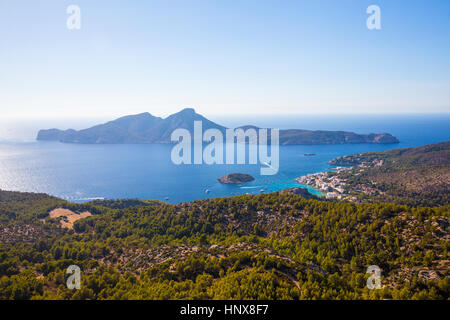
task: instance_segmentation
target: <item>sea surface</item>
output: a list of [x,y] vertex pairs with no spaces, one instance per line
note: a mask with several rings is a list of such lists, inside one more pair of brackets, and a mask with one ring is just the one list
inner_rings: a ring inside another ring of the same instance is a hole
[[[170,157],[172,145],[91,145],[65,144],[54,142],[38,142],[34,140],[39,129],[52,127],[81,129],[103,121],[98,119],[60,120],[0,120],[0,189],[8,190],[46,193],[72,201],[80,202],[98,198],[104,199],[123,198],[157,199],[173,203],[209,198],[274,191],[299,186],[293,179],[300,176],[331,169],[327,162],[336,157],[355,153],[417,146],[450,140],[450,114],[430,115],[413,115],[289,116],[271,116],[207,117],[212,120],[229,127],[234,127],[247,124],[284,129],[291,128],[323,130],[345,130],[359,133],[388,132],[399,138],[400,143],[389,145],[360,144],[338,145],[280,146],[280,167],[278,175],[264,176],[259,175],[260,165],[174,165]],[[217,182],[217,178],[232,172],[248,173],[255,177],[255,181],[244,185],[223,185]],[[316,156],[304,156],[311,152]],[[314,189],[309,188],[311,192],[317,193]]]

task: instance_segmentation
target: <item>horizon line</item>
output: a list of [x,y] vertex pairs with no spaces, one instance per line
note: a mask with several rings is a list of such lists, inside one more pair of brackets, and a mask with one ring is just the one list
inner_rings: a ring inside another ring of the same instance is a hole
[[[238,116],[253,116],[258,117],[273,116],[277,116],[281,117],[286,116],[401,116],[440,115],[450,116],[450,111],[446,112],[410,112],[376,113],[349,113],[345,112],[337,113],[257,113],[259,114],[251,113],[207,113],[199,112],[193,108],[197,114],[211,116],[229,117]],[[86,115],[88,114],[72,115],[6,115],[2,115],[2,119],[28,119],[26,120],[38,119],[42,120],[47,119],[96,119],[110,117],[118,118],[126,116],[142,114],[143,113],[148,113],[157,117],[165,117],[179,112],[187,108],[183,108],[178,111],[171,113],[165,113],[160,115],[149,111],[124,113],[98,114]]]

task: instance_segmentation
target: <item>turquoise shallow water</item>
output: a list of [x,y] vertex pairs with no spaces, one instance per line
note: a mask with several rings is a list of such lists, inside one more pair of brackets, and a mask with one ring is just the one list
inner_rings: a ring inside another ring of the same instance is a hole
[[306,185],[300,184],[293,180],[287,180],[285,181],[280,181],[267,186],[266,185],[266,189],[268,192],[272,191],[276,191],[291,188],[298,187],[302,187],[308,189],[309,192],[315,195],[319,196],[323,195],[323,193],[316,189]]
[[[294,127],[299,128],[337,129],[350,130],[363,133],[376,132],[389,132],[398,137],[401,143],[393,145],[372,145],[368,144],[342,145],[280,146],[280,172],[273,176],[261,176],[259,173],[260,165],[174,165],[170,159],[171,145],[80,145],[30,141],[36,131],[16,124],[15,131],[27,134],[10,136],[6,139],[0,135],[0,186],[4,190],[43,192],[74,201],[83,201],[95,198],[132,198],[168,200],[173,203],[198,199],[237,195],[246,193],[255,194],[299,186],[293,179],[302,175],[330,169],[327,163],[330,159],[347,154],[414,146],[443,141],[450,140],[450,115],[431,116],[422,115],[418,116],[397,116],[321,117],[305,119],[283,118],[272,118],[275,127],[284,128]],[[216,178],[232,172],[241,172],[250,174],[256,178],[253,182],[241,186],[231,185],[223,185],[217,182]],[[258,118],[253,121],[242,119],[237,124],[253,123],[265,127],[270,119]],[[220,122],[230,126],[236,125],[229,119],[225,119]],[[305,153],[313,153],[317,156],[304,156]]]

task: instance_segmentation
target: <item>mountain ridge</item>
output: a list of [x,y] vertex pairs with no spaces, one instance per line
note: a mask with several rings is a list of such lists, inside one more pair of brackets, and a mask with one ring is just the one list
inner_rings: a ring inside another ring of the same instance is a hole
[[[194,121],[202,121],[202,130],[217,129],[224,133],[227,128],[210,120],[199,114],[192,108],[186,108],[165,118],[154,116],[148,112],[124,116],[111,121],[78,131],[73,129],[62,130],[54,128],[39,131],[36,140],[41,141],[58,141],[64,143],[97,144],[116,144],[171,143],[171,133],[177,129],[186,129],[193,134]],[[382,144],[391,144],[399,142],[397,138],[388,133],[381,133],[359,134],[353,132],[316,130],[289,129],[280,131],[280,145],[339,144],[369,143]],[[260,129],[252,125],[245,125],[238,128],[245,129]]]

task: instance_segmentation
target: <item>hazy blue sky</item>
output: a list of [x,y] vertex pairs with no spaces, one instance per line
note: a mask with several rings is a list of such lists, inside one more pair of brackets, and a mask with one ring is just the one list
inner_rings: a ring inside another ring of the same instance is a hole
[[[203,114],[267,113],[371,113],[450,112],[450,1],[350,0],[309,1],[217,0],[168,0],[152,1],[130,0],[50,0],[44,1],[0,0],[0,116],[113,116],[148,111],[156,115],[167,115],[184,107],[194,107]],[[382,29],[369,31],[366,26],[366,8],[372,4],[380,5]],[[81,7],[81,30],[68,30],[66,9],[71,3]]]

